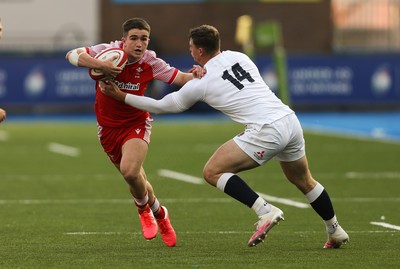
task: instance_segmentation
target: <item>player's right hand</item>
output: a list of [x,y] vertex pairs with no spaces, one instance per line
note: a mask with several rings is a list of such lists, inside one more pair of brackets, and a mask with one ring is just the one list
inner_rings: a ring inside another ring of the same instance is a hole
[[206,73],[206,69],[198,65],[193,65],[193,66],[189,71],[188,69],[188,73],[192,73],[195,79],[196,78],[202,78],[205,74]]
[[119,74],[122,72],[123,68],[115,66],[113,62],[118,57],[116,54],[115,56],[105,61],[101,61],[101,69],[104,75],[109,78],[114,78]]

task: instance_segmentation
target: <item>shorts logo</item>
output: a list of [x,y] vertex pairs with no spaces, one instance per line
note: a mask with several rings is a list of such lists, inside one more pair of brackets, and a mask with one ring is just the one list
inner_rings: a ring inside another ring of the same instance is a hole
[[137,129],[135,130],[138,135],[141,131],[141,129]]
[[263,157],[265,153],[265,151],[262,151],[258,152],[254,152],[254,156],[259,160],[261,160]]

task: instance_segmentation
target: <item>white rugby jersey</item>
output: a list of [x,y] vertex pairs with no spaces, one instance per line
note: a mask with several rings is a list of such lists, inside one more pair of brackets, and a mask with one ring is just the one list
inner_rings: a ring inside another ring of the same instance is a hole
[[255,64],[243,53],[231,51],[223,51],[205,64],[207,72],[201,79],[194,79],[188,82],[178,91],[167,95],[162,100],[155,100],[150,98],[133,96],[127,95],[125,99],[126,103],[147,111],[158,114],[165,113],[176,113],[186,110],[198,101],[202,101],[225,114],[235,121],[246,125],[253,124],[260,126],[271,123],[293,112],[289,107],[281,102],[265,83],[260,74]]

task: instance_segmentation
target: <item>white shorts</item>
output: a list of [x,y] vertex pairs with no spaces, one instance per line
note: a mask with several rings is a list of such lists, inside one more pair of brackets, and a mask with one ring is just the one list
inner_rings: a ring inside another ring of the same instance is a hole
[[260,128],[255,126],[247,125],[245,131],[233,138],[236,144],[249,156],[261,165],[273,158],[280,161],[291,162],[299,159],[305,155],[305,143],[302,128],[296,115],[293,113],[268,125],[265,125]]

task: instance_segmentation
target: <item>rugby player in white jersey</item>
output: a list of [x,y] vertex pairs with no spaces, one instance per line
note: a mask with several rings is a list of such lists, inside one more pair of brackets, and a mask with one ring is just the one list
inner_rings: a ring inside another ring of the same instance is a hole
[[273,158],[279,161],[282,169],[288,180],[292,183],[305,195],[312,207],[325,223],[328,239],[323,248],[337,248],[349,241],[349,236],[338,223],[330,197],[322,185],[313,178],[310,172],[305,152],[305,145],[302,128],[294,112],[279,100],[264,82],[255,64],[243,53],[231,51],[220,51],[220,39],[218,30],[207,24],[190,30],[190,35],[189,45],[191,54],[195,61],[204,67],[207,72],[203,78],[189,81],[179,91],[166,95],[162,100],[155,100],[147,97],[128,94],[122,91],[112,82],[102,82],[100,87],[105,94],[134,107],[157,114],[164,113],[177,113],[186,110],[198,101],[202,101],[225,114],[235,121],[245,126],[244,131],[220,146],[207,162],[203,171],[204,180],[254,210],[258,217],[256,232],[251,237],[248,242],[248,246],[254,246],[262,242],[272,227],[283,219],[283,212],[278,208],[268,203],[249,187],[237,173],[263,165]]

